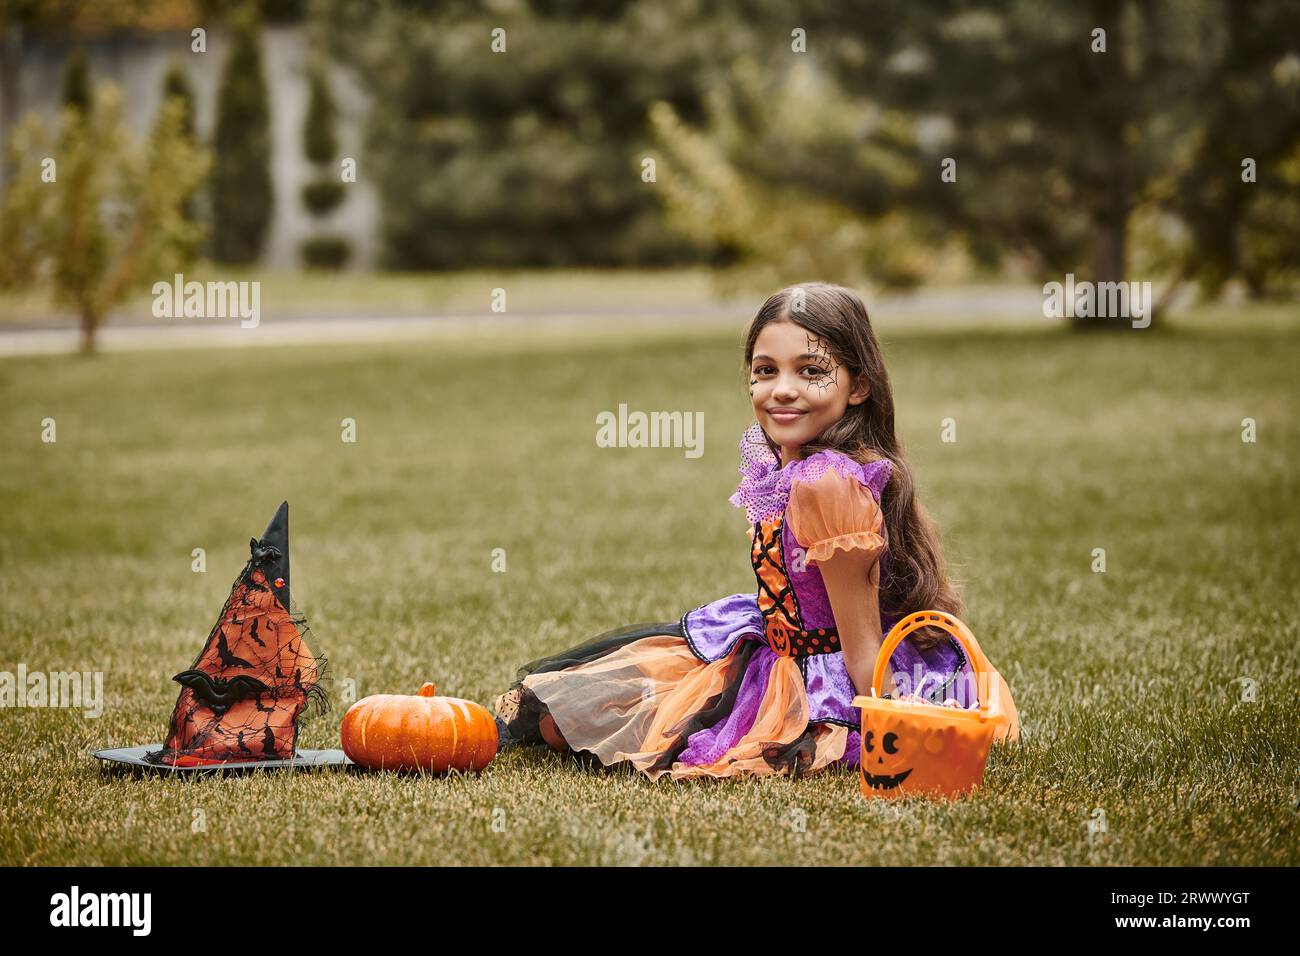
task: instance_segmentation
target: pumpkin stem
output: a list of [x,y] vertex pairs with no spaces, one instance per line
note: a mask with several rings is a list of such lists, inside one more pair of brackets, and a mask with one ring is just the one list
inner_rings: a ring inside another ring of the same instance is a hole
[[436,688],[434,683],[430,682],[425,682],[418,691],[418,696],[429,698],[436,696]]

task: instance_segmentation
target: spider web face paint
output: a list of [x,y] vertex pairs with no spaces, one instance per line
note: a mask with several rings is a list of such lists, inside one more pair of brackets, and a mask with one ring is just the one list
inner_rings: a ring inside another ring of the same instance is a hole
[[810,380],[810,387],[818,389],[820,393],[824,394],[826,390],[837,384],[839,365],[832,356],[828,344],[819,337],[808,333],[807,338],[807,351],[813,358],[807,363],[822,369],[821,373]]

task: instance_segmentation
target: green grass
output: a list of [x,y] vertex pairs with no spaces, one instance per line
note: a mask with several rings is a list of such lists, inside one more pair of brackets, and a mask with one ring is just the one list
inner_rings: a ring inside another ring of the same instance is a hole
[[[724,863],[873,864],[1296,864],[1299,860],[1296,577],[1300,556],[1294,471],[1300,448],[1295,411],[1296,323],[1271,312],[1201,312],[1164,331],[1075,336],[1057,329],[943,334],[882,325],[902,436],[968,603],[966,619],[1012,687],[1026,730],[1020,747],[993,750],[983,791],[956,804],[864,800],[853,773],[686,784],[588,773],[543,750],[509,751],[478,776],[422,777],[327,772],[176,779],[100,775],[88,749],[160,741],[176,694],[168,678],[193,659],[256,535],[283,497],[291,502],[295,594],[336,677],[354,679],[360,693],[411,692],[430,679],[445,693],[489,703],[523,661],[625,623],[672,619],[700,602],[753,587],[740,514],[725,501],[736,481],[736,440],[751,418],[737,362],[740,328],[465,336],[413,343],[47,357],[1,362],[0,670],[103,670],[106,712],[95,720],[71,710],[0,710],[0,864]],[[705,455],[692,461],[679,449],[600,449],[594,443],[596,413],[619,406],[705,412]],[[305,724],[303,746],[337,746],[340,709]],[[357,419],[358,443],[340,442],[341,418]],[[38,440],[44,417],[57,419],[57,444]],[[1242,418],[1257,419],[1258,443],[1240,441]],[[207,574],[190,571],[194,547],[207,548]],[[491,573],[491,550],[506,548],[508,572]],[[1258,681],[1258,699],[1242,702],[1239,677]],[[957,420],[957,443],[939,441],[945,417]],[[1100,809],[1107,831],[1088,841],[1088,822]],[[1106,573],[1090,572],[1093,548],[1106,549]]]

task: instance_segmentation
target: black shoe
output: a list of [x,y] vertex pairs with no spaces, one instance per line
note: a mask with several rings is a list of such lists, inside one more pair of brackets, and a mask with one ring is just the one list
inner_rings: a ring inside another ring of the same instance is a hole
[[519,746],[520,742],[510,734],[506,723],[498,716],[494,715],[494,720],[497,728],[498,738],[498,753]]

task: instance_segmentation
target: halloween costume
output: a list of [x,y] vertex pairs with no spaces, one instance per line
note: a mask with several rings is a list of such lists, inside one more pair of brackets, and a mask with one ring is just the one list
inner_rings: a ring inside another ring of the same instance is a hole
[[[741,484],[730,500],[747,511],[757,591],[726,596],[689,610],[677,621],[620,628],[522,666],[513,685],[493,703],[501,727],[515,742],[544,743],[538,722],[548,713],[574,753],[594,755],[606,767],[629,763],[653,779],[812,772],[833,764],[858,767],[860,714],[851,704],[857,692],[847,671],[827,593],[817,565],[842,549],[880,553],[881,585],[888,581],[889,553],[880,501],[893,466],[885,459],[863,465],[834,449],[780,467],[757,423],[741,436]],[[950,639],[924,650],[907,641],[890,657],[897,693],[918,693],[939,704],[952,697],[963,707],[975,702],[972,670],[959,644]],[[904,616],[881,605],[882,634]],[[999,679],[999,688],[1014,716],[1009,693]]]
[[348,763],[341,751],[296,751],[299,718],[312,701],[323,711],[327,702],[321,682],[326,661],[313,655],[306,641],[311,636],[304,617],[291,608],[287,505],[286,501],[280,505],[261,538],[250,539],[250,557],[235,583],[204,645],[191,667],[172,677],[181,687],[164,745],[97,751],[95,756],[110,762],[175,769],[215,767]]

